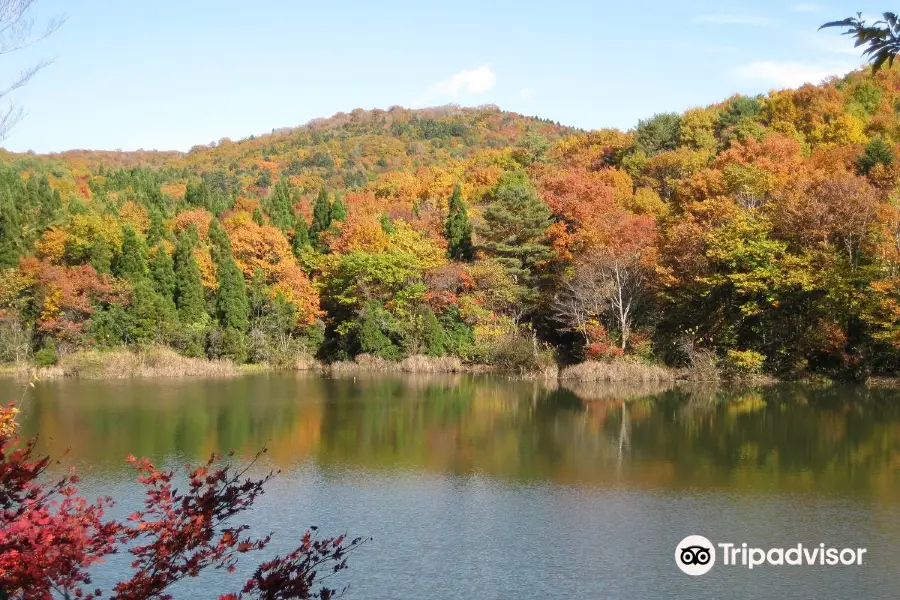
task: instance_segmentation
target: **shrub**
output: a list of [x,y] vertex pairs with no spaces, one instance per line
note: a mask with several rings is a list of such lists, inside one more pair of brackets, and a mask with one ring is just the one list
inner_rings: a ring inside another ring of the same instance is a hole
[[37,367],[46,367],[56,365],[59,359],[57,351],[56,344],[52,342],[49,342],[34,355],[34,362]]
[[721,361],[722,368],[725,373],[732,376],[753,375],[761,373],[765,358],[764,354],[751,350],[728,350],[725,357]]

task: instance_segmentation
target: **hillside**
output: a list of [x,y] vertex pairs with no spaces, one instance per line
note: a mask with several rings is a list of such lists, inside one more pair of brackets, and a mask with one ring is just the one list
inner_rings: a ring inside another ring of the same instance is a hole
[[900,209],[897,205],[900,75],[896,69],[858,74],[754,98],[735,96],[717,105],[650,117],[632,131],[580,131],[491,107],[359,110],[245,140],[194,147],[189,153],[72,151],[48,156],[3,153],[0,177],[0,360],[28,359],[47,364],[78,348],[165,343],[188,355],[290,365],[302,353],[332,361],[370,353],[390,360],[423,353],[525,369],[584,359],[611,360],[623,356],[646,362],[715,367],[728,375],[764,371],[784,376],[818,373],[850,378],[897,373]]

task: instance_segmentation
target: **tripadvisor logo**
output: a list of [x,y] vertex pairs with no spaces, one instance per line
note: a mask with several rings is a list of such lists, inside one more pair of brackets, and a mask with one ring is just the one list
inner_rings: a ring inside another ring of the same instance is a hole
[[751,570],[762,565],[777,566],[811,566],[864,565],[863,555],[867,552],[866,548],[839,548],[827,547],[823,543],[810,547],[800,544],[786,548],[776,548],[766,549],[750,547],[746,544],[724,543],[713,544],[707,537],[696,535],[689,535],[676,546],[675,561],[680,570],[689,575],[696,576],[702,575],[710,571],[716,562],[718,548],[723,566],[743,566]]

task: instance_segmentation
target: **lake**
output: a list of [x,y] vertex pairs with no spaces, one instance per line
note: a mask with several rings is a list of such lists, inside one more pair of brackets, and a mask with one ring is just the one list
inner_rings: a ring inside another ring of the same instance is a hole
[[[573,386],[481,376],[431,377],[361,376],[337,379],[290,374],[250,376],[234,380],[58,381],[38,383],[23,406],[24,433],[41,435],[41,447],[79,470],[85,495],[111,494],[118,499],[117,516],[134,511],[141,499],[125,455],[148,456],[160,465],[203,461],[211,452],[233,450],[246,459],[267,446],[263,467],[282,470],[246,520],[259,532],[275,531],[274,551],[290,549],[308,525],[319,525],[324,533],[370,536],[374,539],[352,555],[340,581],[350,583],[347,599],[688,598],[888,598],[900,594],[900,573],[895,556],[900,547],[900,394],[895,390],[791,385],[727,391],[704,388],[655,389],[638,386]],[[691,578],[675,567],[675,546],[688,534],[760,548],[825,545],[868,549],[862,566],[716,566],[706,575]],[[245,561],[243,573],[188,582],[175,591],[180,598],[214,598],[221,592],[237,590],[256,561]],[[14,380],[0,380],[2,397],[19,397]],[[117,556],[106,570],[126,574],[128,557]],[[112,580],[99,576],[96,582],[107,587]]]

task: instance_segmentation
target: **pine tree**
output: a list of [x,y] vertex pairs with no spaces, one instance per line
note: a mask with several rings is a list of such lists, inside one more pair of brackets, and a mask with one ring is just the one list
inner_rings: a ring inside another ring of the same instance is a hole
[[100,274],[112,274],[112,263],[113,255],[111,246],[104,238],[100,237],[91,247],[89,255],[89,261],[92,267]]
[[252,214],[252,219],[257,225],[262,226],[265,224],[263,215],[261,210],[259,206],[257,205],[254,210]]
[[893,153],[890,145],[886,143],[884,139],[880,137],[875,137],[865,148],[864,153],[859,159],[857,163],[859,171],[863,174],[868,174],[870,170],[878,164],[889,166],[893,161]]
[[289,184],[287,178],[282,178],[276,185],[268,199],[266,209],[272,224],[283,232],[285,232],[292,227],[293,203],[292,196]]
[[387,213],[382,213],[379,219],[382,231],[387,234],[395,233],[396,229],[390,217]]
[[116,265],[116,275],[121,278],[131,281],[137,281],[143,279],[146,275],[147,268],[144,253],[143,244],[132,227],[126,226],[124,231],[121,254]]
[[174,315],[168,310],[163,299],[153,288],[152,283],[145,279],[137,282],[132,289],[131,301],[126,310],[126,314],[128,318],[128,341],[136,343],[161,342],[165,331],[171,327]]
[[214,246],[214,253],[217,262],[218,282],[218,287],[215,300],[217,315],[223,328],[236,330],[242,332],[247,330],[249,325],[249,305],[244,278],[233,257],[231,245],[226,233],[218,224],[217,219],[211,223],[210,232],[210,239]]
[[[232,249],[229,237],[220,223],[218,219],[213,219],[210,224],[208,235],[214,252],[215,253],[223,252],[230,255],[232,253]],[[218,260],[218,254],[214,257]]]
[[21,233],[21,228],[19,222],[19,214],[13,201],[9,188],[2,188],[0,192],[0,267],[11,267],[18,263],[19,251],[19,245]]
[[331,206],[327,190],[323,187],[320,191],[313,208],[313,217],[309,232],[310,239],[314,244],[319,245],[319,235],[331,226]]
[[161,209],[155,205],[151,205],[148,209],[149,219],[149,227],[147,235],[147,242],[152,246],[163,240],[169,239],[170,235],[168,230],[165,226],[163,213]]
[[245,283],[241,272],[230,253],[218,262],[218,271],[219,285],[216,297],[216,307],[219,319],[223,327],[237,330],[242,332],[247,330],[249,325],[249,307]]
[[204,322],[206,318],[205,302],[200,270],[194,253],[194,249],[197,242],[196,230],[192,227],[179,234],[175,257],[175,300],[182,322],[186,324],[196,324]]
[[550,250],[545,237],[546,231],[551,222],[551,213],[532,186],[528,182],[515,181],[502,184],[494,191],[492,200],[487,206],[483,215],[485,226],[480,232],[485,239],[484,248],[502,264],[517,283],[527,283],[531,278],[535,264],[550,255]]
[[331,222],[336,222],[334,221],[342,222],[346,221],[348,208],[342,197],[337,196],[334,201],[331,207]]
[[456,185],[450,198],[449,203],[448,217],[445,223],[445,236],[448,242],[448,257],[454,260],[469,261],[473,259],[472,234],[472,229],[468,216],[465,204],[462,199],[461,187]]
[[294,225],[294,232],[292,240],[292,249],[295,256],[299,257],[301,252],[310,245],[308,224],[302,214],[297,213]]
[[152,253],[149,267],[150,275],[155,291],[165,298],[174,301],[176,286],[176,278],[174,268],[174,264],[171,256],[162,245],[157,245]]

